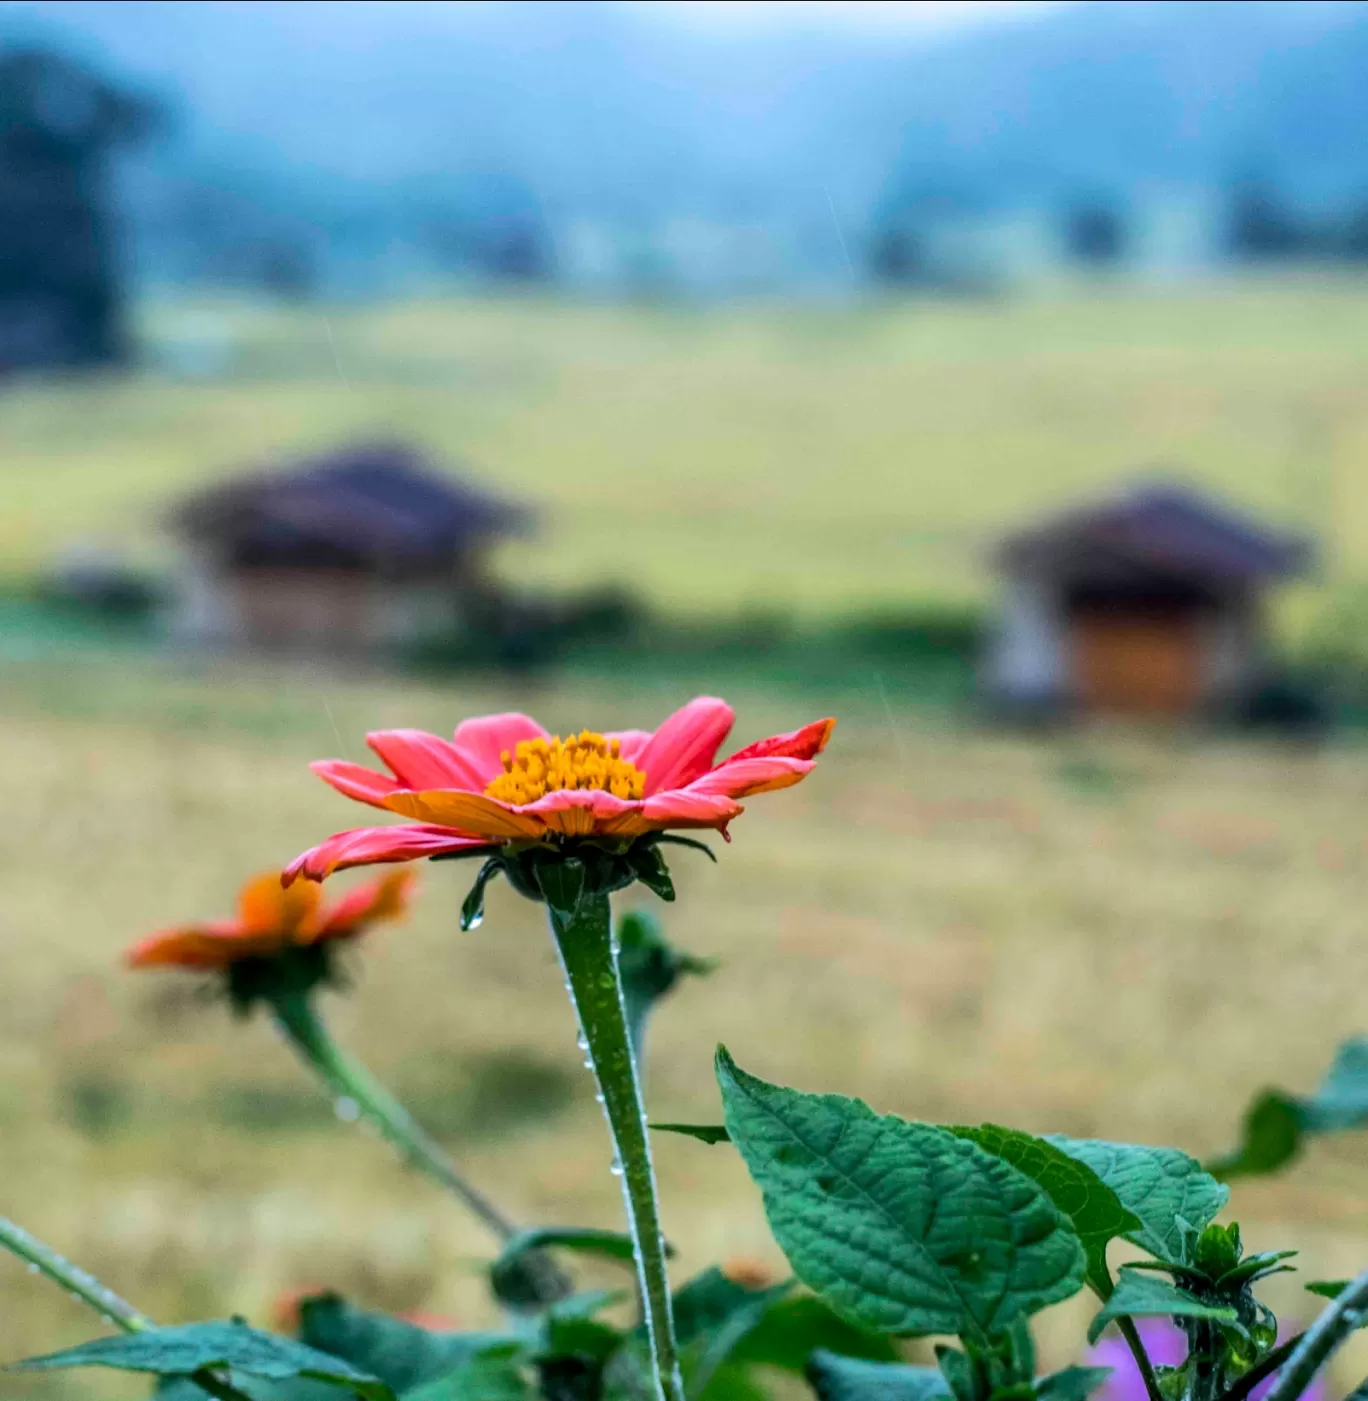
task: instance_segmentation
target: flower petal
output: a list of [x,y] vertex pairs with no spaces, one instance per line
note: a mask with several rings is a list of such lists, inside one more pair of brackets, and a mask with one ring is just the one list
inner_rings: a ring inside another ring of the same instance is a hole
[[523,813],[532,814],[543,821],[546,830],[569,836],[586,836],[609,829],[604,826],[642,806],[600,790],[556,790],[518,810]]
[[402,917],[406,912],[416,878],[412,871],[400,870],[387,873],[377,880],[365,883],[349,891],[321,920],[314,938],[325,939],[360,935],[370,924]]
[[450,741],[420,730],[402,729],[367,733],[365,742],[387,764],[402,786],[414,790],[445,788],[472,788],[481,791],[487,782],[465,754]]
[[454,734],[454,744],[469,764],[476,780],[471,786],[481,791],[503,771],[501,753],[514,751],[518,742],[537,738],[550,739],[548,732],[534,720],[522,713],[510,712],[467,720],[460,724]]
[[829,717],[809,724],[797,730],[758,741],[739,750],[723,762],[729,763],[744,759],[776,756],[803,759],[812,759],[824,749],[836,724],[835,718]]
[[384,809],[386,797],[400,789],[400,785],[388,776],[347,761],[337,760],[322,760],[311,762],[310,768],[344,796]]
[[616,816],[600,817],[597,830],[602,834],[632,839],[652,832],[675,828],[713,828],[725,831],[726,825],[743,811],[742,806],[733,800],[715,795],[697,794],[689,790],[671,790],[644,800],[624,805],[624,810]]
[[389,810],[424,823],[434,824],[484,841],[535,838],[544,832],[545,824],[527,809],[519,809],[483,794],[459,790],[438,789],[414,793],[402,790],[389,796],[384,804]]
[[717,751],[731,729],[735,714],[723,700],[699,696],[667,718],[632,760],[646,775],[645,795],[685,787],[711,767]]
[[287,886],[302,876],[311,881],[322,881],[335,871],[363,865],[408,861],[487,844],[484,839],[437,826],[416,824],[398,824],[390,826],[354,829],[337,833],[300,855],[286,867],[281,879]]
[[738,799],[791,786],[801,781],[815,765],[814,761],[781,757],[764,757],[728,760],[690,784],[687,792],[722,796]]
[[273,953],[283,942],[277,937],[249,933],[236,921],[219,921],[178,927],[154,933],[135,944],[124,956],[131,967],[168,966],[210,969],[226,967],[238,959],[257,953]]
[[604,738],[610,741],[617,740],[619,744],[621,757],[633,761],[652,737],[651,732],[639,729],[604,732]]
[[240,890],[238,898],[239,923],[244,932],[250,934],[273,934],[279,936],[281,942],[289,942],[290,935],[311,925],[317,914],[321,900],[320,892],[312,886],[299,886],[289,889],[282,887],[280,870],[272,870],[252,878]]

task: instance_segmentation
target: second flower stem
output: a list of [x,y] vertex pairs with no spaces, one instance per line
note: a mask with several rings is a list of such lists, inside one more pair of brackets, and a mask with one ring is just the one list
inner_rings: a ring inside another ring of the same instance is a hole
[[683,1389],[673,1324],[664,1239],[661,1232],[644,1105],[634,1059],[611,930],[609,895],[584,891],[569,910],[548,902],[549,916],[589,1062],[596,1076],[615,1151],[613,1171],[621,1176],[628,1220],[634,1244],[644,1318],[647,1326],[660,1401],[683,1401]]
[[294,1049],[340,1101],[350,1100],[359,1112],[411,1163],[462,1201],[502,1243],[518,1234],[518,1226],[460,1173],[442,1147],[425,1132],[396,1098],[360,1062],[343,1051],[331,1037],[307,994],[281,993],[273,997],[270,1004],[278,1026]]

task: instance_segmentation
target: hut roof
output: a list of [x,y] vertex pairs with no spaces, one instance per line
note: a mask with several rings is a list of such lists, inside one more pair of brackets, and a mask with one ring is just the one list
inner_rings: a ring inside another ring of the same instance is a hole
[[481,540],[524,532],[531,524],[531,513],[524,506],[498,498],[432,467],[417,450],[399,443],[373,443],[335,450],[291,467],[251,473],[197,493],[184,501],[171,514],[171,527],[192,539],[215,547],[284,557],[329,551],[374,563],[377,567],[415,569],[438,567]]
[[1113,561],[1124,566],[1224,584],[1244,584],[1305,573],[1314,561],[1314,546],[1308,537],[1259,524],[1214,498],[1178,483],[1150,482],[1135,486],[1105,501],[1058,513],[1003,538],[996,551],[996,563],[1007,572],[1068,573],[1082,565]]

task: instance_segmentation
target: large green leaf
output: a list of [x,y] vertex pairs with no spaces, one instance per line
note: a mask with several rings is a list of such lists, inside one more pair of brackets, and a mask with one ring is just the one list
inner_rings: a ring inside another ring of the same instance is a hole
[[1090,1167],[1140,1221],[1141,1227],[1125,1237],[1161,1259],[1182,1264],[1188,1247],[1185,1225],[1198,1233],[1225,1207],[1230,1190],[1205,1171],[1198,1162],[1179,1150],[1093,1140],[1077,1140],[1051,1134],[1047,1141]]
[[762,1192],[771,1228],[798,1276],[849,1320],[874,1331],[907,1335],[956,1334],[984,1339],[998,1335],[1017,1318],[1077,1293],[1086,1274],[1083,1247],[1070,1224],[1037,1183],[1005,1162],[940,1128],[876,1114],[862,1102],[839,1096],[811,1095],[767,1083],[742,1071],[720,1047],[716,1061],[728,1130]]
[[338,1295],[326,1293],[301,1302],[299,1336],[304,1343],[358,1367],[387,1383],[397,1393],[402,1393],[431,1378],[446,1373],[485,1350],[508,1341],[500,1335],[485,1333],[435,1333],[407,1321],[354,1308]]
[[1094,1343],[1108,1324],[1118,1317],[1192,1317],[1238,1326],[1238,1317],[1234,1307],[1209,1305],[1196,1296],[1165,1279],[1146,1272],[1122,1267],[1114,1293],[1091,1323],[1088,1334],[1089,1342]]
[[1084,1160],[1069,1155],[1054,1143],[1029,1134],[991,1124],[974,1127],[950,1127],[950,1132],[972,1141],[1033,1179],[1047,1192],[1057,1208],[1069,1218],[1087,1253],[1087,1280],[1102,1298],[1109,1296],[1112,1286],[1106,1259],[1106,1247],[1112,1239],[1135,1232],[1143,1227],[1140,1218],[1124,1206],[1118,1196]]
[[853,1359],[823,1350],[813,1352],[807,1371],[808,1378],[821,1401],[949,1401],[952,1392],[939,1368]]
[[297,1341],[262,1332],[238,1320],[161,1327],[103,1339],[14,1364],[15,1370],[45,1370],[94,1366],[173,1377],[188,1377],[206,1369],[231,1369],[236,1373],[268,1381],[285,1381],[295,1378],[318,1381],[348,1391],[366,1401],[393,1401],[393,1392],[388,1384],[340,1359]]
[[1368,1038],[1360,1037],[1343,1042],[1327,1075],[1313,1096],[1298,1096],[1279,1089],[1265,1090],[1255,1097],[1244,1117],[1239,1148],[1209,1164],[1209,1171],[1223,1179],[1274,1172],[1298,1156],[1307,1136],[1368,1127]]

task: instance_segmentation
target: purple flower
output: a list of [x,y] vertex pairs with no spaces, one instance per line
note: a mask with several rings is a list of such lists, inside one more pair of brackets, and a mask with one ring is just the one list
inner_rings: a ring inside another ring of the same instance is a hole
[[[1087,1365],[1110,1367],[1113,1373],[1093,1395],[1092,1401],[1147,1401],[1147,1394],[1137,1366],[1128,1346],[1120,1336],[1108,1335],[1088,1352]],[[1136,1328],[1150,1360],[1157,1366],[1178,1366],[1185,1360],[1187,1349],[1186,1340],[1179,1328],[1165,1318],[1135,1319]],[[1304,1394],[1305,1401],[1327,1401],[1324,1374],[1320,1374]],[[1262,1401],[1273,1385],[1276,1374],[1258,1385],[1251,1394],[1250,1401]]]

